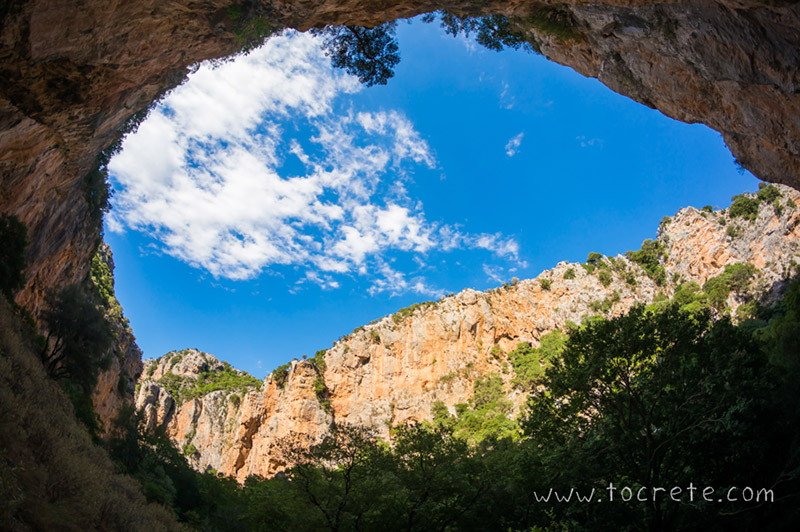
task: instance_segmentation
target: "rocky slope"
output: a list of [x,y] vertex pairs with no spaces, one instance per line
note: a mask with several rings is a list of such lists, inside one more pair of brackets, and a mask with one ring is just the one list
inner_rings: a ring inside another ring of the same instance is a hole
[[173,440],[188,452],[195,468],[216,470],[241,480],[252,474],[269,475],[287,466],[281,452],[281,439],[314,441],[327,433],[332,422],[363,425],[389,439],[391,426],[430,419],[433,402],[442,401],[452,412],[457,404],[468,402],[478,377],[498,373],[517,412],[527,395],[511,383],[515,373],[506,354],[523,341],[536,345],[543,334],[594,314],[619,315],[637,303],[649,303],[658,297],[669,296],[681,282],[693,281],[701,285],[733,264],[748,263],[758,268],[754,280],[746,293],[731,292],[723,303],[733,310],[761,293],[766,304],[780,293],[784,280],[795,274],[800,251],[800,194],[787,187],[776,187],[783,195],[776,200],[747,197],[732,209],[716,211],[687,208],[662,222],[653,249],[659,249],[655,264],[664,269],[649,273],[624,256],[598,259],[604,266],[593,268],[564,262],[536,277],[484,292],[466,290],[433,303],[415,305],[361,327],[310,360],[293,360],[286,372],[276,371],[260,385],[220,390],[176,402],[173,391],[176,376],[191,383],[200,375],[223,371],[226,367],[212,356],[191,349],[145,362],[144,378],[137,395],[137,407],[143,409],[149,427],[163,426]]
[[11,0],[0,7],[0,212],[17,214],[27,225],[30,236],[28,282],[17,301],[35,312],[49,290],[82,280],[97,243],[98,219],[88,204],[85,177],[98,162],[99,154],[117,139],[119,129],[165,91],[181,82],[190,66],[205,59],[229,55],[242,47],[242,26],[255,16],[277,27],[307,28],[327,24],[374,24],[444,8],[466,15],[507,14],[545,56],[601,80],[609,87],[680,120],[705,123],[721,132],[741,163],[764,179],[800,186],[800,96],[797,67],[800,62],[800,9],[796,2],[777,0],[686,0],[654,4],[641,0],[566,0],[557,3],[540,0],[489,1],[465,0],[400,0],[393,2],[364,2],[360,0],[312,0],[303,2],[207,0],[203,2]]

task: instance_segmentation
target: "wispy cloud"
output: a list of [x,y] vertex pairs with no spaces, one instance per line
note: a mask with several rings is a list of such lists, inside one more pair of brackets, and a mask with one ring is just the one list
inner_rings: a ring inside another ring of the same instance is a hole
[[592,147],[596,146],[601,147],[603,143],[603,139],[593,138],[588,138],[585,136],[578,136],[576,138],[581,148],[585,148]]
[[510,139],[505,146],[505,152],[508,157],[512,157],[518,153],[521,144],[524,137],[524,132],[521,132]]
[[516,103],[515,97],[511,94],[510,90],[510,86],[508,82],[504,81],[502,83],[502,89],[499,98],[499,102],[501,107],[508,110],[513,109]]
[[[340,104],[341,96],[362,90],[356,79],[332,68],[314,37],[289,31],[246,56],[216,67],[202,65],[186,84],[173,91],[125,143],[122,152],[110,162],[110,170],[117,189],[107,227],[118,232],[128,229],[149,233],[164,252],[220,278],[249,279],[276,265],[299,266],[300,283],[312,283],[329,290],[341,286],[336,276],[356,274],[369,278],[374,292],[437,294],[424,280],[390,268],[383,257],[391,251],[418,254],[457,249],[487,250],[500,258],[516,261],[519,249],[515,239],[497,234],[470,234],[450,226],[428,221],[420,203],[407,196],[405,185],[417,167],[436,168],[434,152],[407,117],[397,111],[356,112]],[[310,138],[297,135],[298,124],[312,132]]]

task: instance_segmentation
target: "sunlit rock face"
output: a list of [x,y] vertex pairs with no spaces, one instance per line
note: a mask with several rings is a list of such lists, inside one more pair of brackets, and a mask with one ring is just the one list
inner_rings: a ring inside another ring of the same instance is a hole
[[[563,262],[536,277],[484,292],[466,290],[436,302],[382,318],[357,329],[334,344],[325,354],[322,374],[311,361],[294,361],[285,380],[270,377],[247,393],[218,391],[177,404],[159,381],[170,371],[187,377],[220,363],[209,355],[195,353],[204,363],[174,363],[170,355],[145,363],[144,380],[139,389],[136,405],[144,409],[149,427],[164,426],[178,446],[185,449],[191,442],[190,462],[200,470],[213,469],[241,480],[252,474],[270,475],[292,464],[283,453],[285,442],[314,442],[327,434],[333,422],[366,426],[381,438],[390,439],[392,426],[431,420],[434,401],[441,401],[451,410],[470,399],[477,379],[490,374],[499,374],[517,413],[523,408],[528,392],[513,385],[514,372],[507,353],[523,341],[537,345],[543,334],[598,313],[607,316],[619,316],[638,303],[650,303],[659,295],[670,296],[680,283],[693,281],[701,285],[733,264],[752,263],[758,270],[747,294],[731,294],[725,304],[734,311],[756,294],[764,294],[764,305],[779,296],[787,279],[794,275],[800,246],[800,194],[785,186],[778,205],[762,202],[755,219],[732,218],[727,210],[710,212],[688,207],[662,223],[657,240],[663,244],[664,285],[659,286],[635,263],[622,256],[614,257],[611,281],[604,285],[597,271],[590,273],[581,265]],[[314,384],[322,377],[328,392],[320,397]],[[600,311],[597,302],[611,302]]]
[[[17,214],[28,226],[30,236],[28,282],[17,301],[33,310],[40,308],[46,291],[83,279],[97,241],[98,227],[85,202],[84,177],[96,163],[98,154],[115,140],[119,126],[185,77],[188,67],[202,60],[230,55],[241,47],[230,12],[231,0],[210,0],[203,2],[17,0],[4,3],[0,38],[0,211]],[[352,0],[313,0],[306,2],[245,2],[280,27],[306,28],[328,24],[373,24],[443,8],[465,15],[507,14],[546,56],[600,80],[613,89],[685,122],[704,122],[719,131],[742,164],[764,179],[800,186],[800,98],[797,67],[800,62],[800,8],[795,2],[776,0],[698,0],[653,4],[638,0],[579,1],[558,3],[529,1],[407,0],[400,2],[367,2]],[[536,23],[543,5],[558,5],[560,21],[567,21],[573,37],[566,39]]]

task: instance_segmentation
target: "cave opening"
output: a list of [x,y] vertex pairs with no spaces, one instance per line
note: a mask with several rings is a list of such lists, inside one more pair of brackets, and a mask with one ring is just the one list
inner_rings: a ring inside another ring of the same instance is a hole
[[114,194],[104,233],[115,252],[117,291],[146,357],[156,357],[174,349],[200,347],[259,377],[291,358],[313,353],[358,326],[411,304],[470,288],[484,290],[520,278],[529,278],[563,260],[582,262],[590,251],[613,255],[637,248],[644,239],[654,237],[661,219],[688,205],[725,207],[734,194],[756,189],[756,178],[737,167],[719,135],[705,126],[676,122],[538,54],[520,50],[488,51],[472,37],[454,37],[418,18],[397,25],[401,60],[388,84],[365,87],[352,75],[332,67],[321,46],[322,37],[288,31],[229,61],[199,66],[186,82],[162,100],[110,164]]

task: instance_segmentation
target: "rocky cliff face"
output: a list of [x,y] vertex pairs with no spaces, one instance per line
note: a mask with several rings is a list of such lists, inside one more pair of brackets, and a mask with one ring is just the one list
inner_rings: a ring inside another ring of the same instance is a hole
[[169,373],[192,380],[205,371],[219,371],[223,364],[211,356],[190,350],[176,363],[174,354],[145,362],[145,378],[137,397],[137,406],[144,409],[149,426],[164,426],[173,440],[184,449],[191,443],[191,460],[196,467],[214,469],[242,480],[251,474],[270,475],[287,465],[281,453],[281,439],[317,440],[328,431],[332,422],[355,424],[371,428],[380,437],[389,439],[391,427],[408,422],[430,420],[433,402],[441,401],[450,409],[470,399],[477,378],[498,373],[517,413],[524,403],[527,394],[513,385],[514,371],[506,354],[523,341],[536,345],[544,334],[595,314],[618,316],[637,303],[651,303],[656,297],[670,296],[681,283],[693,281],[701,285],[733,264],[750,263],[758,269],[748,292],[728,294],[724,304],[733,309],[762,293],[766,304],[780,293],[785,280],[795,274],[800,251],[800,194],[787,187],[777,187],[784,195],[773,201],[750,199],[750,212],[742,216],[737,208],[717,211],[686,208],[661,224],[654,249],[659,249],[655,261],[664,273],[650,274],[624,256],[599,259],[605,264],[591,272],[582,265],[563,262],[534,278],[484,292],[467,290],[434,303],[416,305],[357,329],[311,360],[293,361],[285,375],[275,372],[260,385],[245,390],[221,390],[176,403],[164,382]]
[[653,4],[640,0],[566,0],[556,3],[539,0],[489,1],[465,0],[405,0],[393,2],[364,2],[360,0],[314,0],[302,2],[243,0],[231,11],[232,0],[158,2],[149,0],[136,2],[85,0],[11,0],[0,7],[0,211],[18,215],[28,226],[30,239],[27,287],[18,295],[18,302],[35,311],[42,304],[46,291],[82,280],[97,242],[98,224],[86,201],[85,176],[98,163],[98,155],[116,139],[123,124],[184,78],[188,68],[201,60],[229,55],[243,46],[236,34],[243,17],[261,17],[277,27],[307,28],[327,24],[374,24],[444,8],[463,15],[502,14],[509,16],[543,54],[588,76],[595,76],[614,90],[686,122],[703,122],[720,131],[742,164],[764,179],[800,186],[800,97],[797,66],[800,62],[800,7],[794,2],[778,0],[687,0]]
[[107,320],[112,330],[115,340],[109,354],[110,366],[99,374],[98,381],[92,398],[94,409],[99,417],[103,431],[107,435],[113,434],[115,421],[123,407],[133,407],[135,384],[142,371],[142,352],[115,296],[113,274],[115,268],[111,248],[103,242],[96,253],[87,283],[91,283],[95,292],[100,293]]

